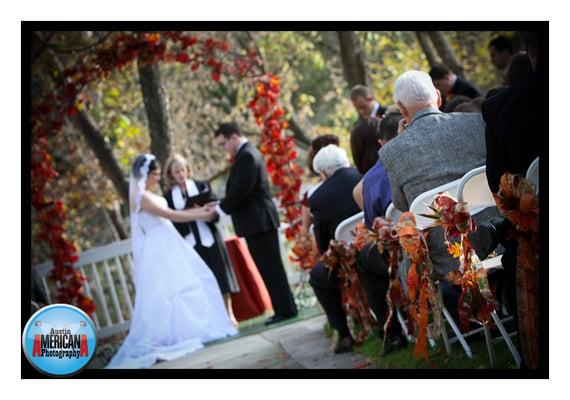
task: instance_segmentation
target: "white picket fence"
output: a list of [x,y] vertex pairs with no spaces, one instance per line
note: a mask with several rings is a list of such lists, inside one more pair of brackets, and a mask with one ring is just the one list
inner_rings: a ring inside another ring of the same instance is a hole
[[[93,321],[98,331],[99,338],[104,338],[128,330],[133,311],[134,303],[133,266],[130,239],[85,251],[79,255],[79,260],[75,265],[87,278],[84,287],[85,294],[93,299],[96,305],[96,311],[93,315]],[[34,266],[36,277],[46,293],[48,302],[52,304],[55,300],[56,286],[48,279],[54,264],[48,261]]]

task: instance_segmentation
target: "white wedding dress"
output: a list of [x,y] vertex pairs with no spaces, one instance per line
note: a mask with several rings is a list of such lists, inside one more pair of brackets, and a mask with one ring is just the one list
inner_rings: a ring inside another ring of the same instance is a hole
[[[159,360],[171,360],[201,349],[204,343],[238,333],[228,316],[218,284],[212,272],[198,254],[179,234],[169,220],[150,214],[142,209],[132,214],[142,233],[138,238],[133,234],[134,278],[136,293],[134,312],[128,335],[118,352],[106,368],[143,368],[150,367]],[[167,207],[167,203],[164,198],[156,196],[157,200]]]

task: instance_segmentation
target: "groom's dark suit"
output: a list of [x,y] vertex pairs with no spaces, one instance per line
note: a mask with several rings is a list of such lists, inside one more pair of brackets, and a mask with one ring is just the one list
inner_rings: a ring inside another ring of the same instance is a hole
[[231,215],[237,236],[245,237],[249,249],[269,292],[276,315],[287,317],[293,315],[297,312],[280,254],[278,235],[277,230],[279,223],[277,210],[271,198],[269,183],[261,154],[248,141],[239,148],[235,157],[235,161],[231,168],[226,187],[226,197],[220,201],[220,208],[226,213]]

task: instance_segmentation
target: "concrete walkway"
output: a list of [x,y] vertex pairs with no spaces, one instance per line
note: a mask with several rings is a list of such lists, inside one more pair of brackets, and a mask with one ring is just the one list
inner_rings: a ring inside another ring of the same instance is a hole
[[162,369],[316,369],[324,368],[337,369],[373,368],[369,360],[360,354],[352,353],[337,355],[333,354],[333,342],[324,335],[325,315],[319,316],[263,331],[259,333],[233,339],[210,345],[199,351],[185,357],[172,361],[159,363],[153,368]]

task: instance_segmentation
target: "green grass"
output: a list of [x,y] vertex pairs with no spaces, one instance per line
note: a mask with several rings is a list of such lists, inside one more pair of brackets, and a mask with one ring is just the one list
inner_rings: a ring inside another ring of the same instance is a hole
[[[420,359],[413,357],[413,343],[402,349],[395,351],[385,357],[379,357],[383,346],[377,335],[368,339],[360,346],[355,348],[357,352],[365,355],[370,358],[377,368],[386,369],[423,369],[428,368],[451,369],[483,369],[490,368],[486,345],[484,339],[480,338],[475,338],[468,341],[473,353],[473,359],[468,358],[459,344],[455,343],[451,345],[451,355],[447,355],[442,339],[438,341],[437,346],[429,351],[429,360]],[[495,369],[517,369],[516,365],[505,343],[501,342],[494,345],[496,361]]]

